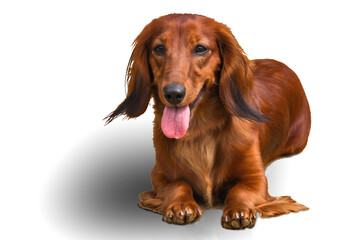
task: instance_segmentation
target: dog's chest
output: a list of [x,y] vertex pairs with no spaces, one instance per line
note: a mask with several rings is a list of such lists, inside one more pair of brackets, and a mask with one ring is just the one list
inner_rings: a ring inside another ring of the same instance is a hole
[[212,190],[213,186],[212,177],[212,172],[215,161],[216,151],[216,142],[210,134],[206,136],[198,137],[198,138],[189,140],[179,141],[175,147],[175,157],[177,162],[182,165],[180,167],[190,171],[183,171],[186,172],[192,172],[191,176],[184,176],[198,193],[202,195],[205,201],[211,206],[212,200]]

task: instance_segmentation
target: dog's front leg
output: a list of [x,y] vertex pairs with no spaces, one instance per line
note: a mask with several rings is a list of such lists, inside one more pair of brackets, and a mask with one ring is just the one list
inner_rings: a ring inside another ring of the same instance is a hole
[[154,188],[153,191],[145,192],[139,195],[140,201],[141,199],[139,206],[159,213],[163,215],[163,220],[169,223],[180,224],[186,224],[194,222],[200,218],[204,211],[196,202],[193,197],[193,191],[191,185],[183,180],[170,180],[161,173],[157,167],[155,167],[152,172],[151,177]]
[[180,180],[176,181],[163,183],[161,187],[158,186],[156,192],[160,198],[164,199],[164,216],[163,220],[170,223],[183,224],[188,223],[192,223],[200,218],[204,210],[202,210],[196,202],[193,197],[193,192],[191,186],[187,182]]
[[244,152],[238,152],[237,156],[241,156],[236,159],[232,159],[232,166],[229,173],[237,180],[235,185],[230,189],[226,196],[223,214],[221,223],[224,228],[231,229],[237,229],[250,228],[255,225],[256,217],[256,205],[264,201],[267,191],[267,182],[260,153],[256,144],[255,144]]

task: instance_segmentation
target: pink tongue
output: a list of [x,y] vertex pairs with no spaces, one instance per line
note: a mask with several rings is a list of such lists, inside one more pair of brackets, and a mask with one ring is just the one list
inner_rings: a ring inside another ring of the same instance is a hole
[[183,137],[185,135],[189,125],[190,113],[190,109],[188,105],[184,107],[177,108],[173,107],[165,107],[162,118],[161,123],[161,127],[164,134],[169,138],[174,138],[178,139]]

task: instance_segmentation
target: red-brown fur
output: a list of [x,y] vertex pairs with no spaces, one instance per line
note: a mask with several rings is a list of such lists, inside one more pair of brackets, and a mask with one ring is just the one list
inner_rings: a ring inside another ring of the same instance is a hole
[[[223,208],[222,226],[229,229],[240,229],[254,226],[257,212],[262,217],[270,217],[308,209],[288,197],[272,197],[268,194],[267,181],[264,170],[273,161],[283,156],[290,156],[301,152],[306,146],[310,128],[310,110],[304,91],[296,74],[284,64],[274,60],[267,59],[250,61],[246,56],[228,27],[209,18],[203,16],[187,14],[171,14],[154,20],[146,26],[134,42],[134,49],[128,65],[128,96],[120,106],[108,116],[108,123],[119,115],[125,115],[131,118],[141,115],[147,108],[150,98],[154,98],[154,145],[156,153],[156,164],[151,173],[153,190],[140,194],[140,207],[163,214],[166,222],[179,224],[190,223],[199,219],[205,209],[214,208]],[[173,82],[180,83],[186,87],[186,96],[179,107],[193,103],[206,81],[206,88],[199,100],[191,110],[190,124],[185,136],[180,139],[168,139],[161,130],[161,119],[165,105],[172,107],[164,98],[163,89],[165,85]],[[193,49],[199,43],[207,46],[210,50],[204,56],[194,56]],[[167,53],[162,57],[152,51],[157,44],[164,44]]]

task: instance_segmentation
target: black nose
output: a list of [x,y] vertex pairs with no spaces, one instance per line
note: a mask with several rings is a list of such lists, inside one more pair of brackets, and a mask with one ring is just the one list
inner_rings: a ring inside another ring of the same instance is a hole
[[177,104],[181,103],[185,96],[186,92],[186,88],[182,85],[175,83],[174,84],[170,84],[164,87],[163,91],[164,93],[165,98],[169,103],[173,104]]

